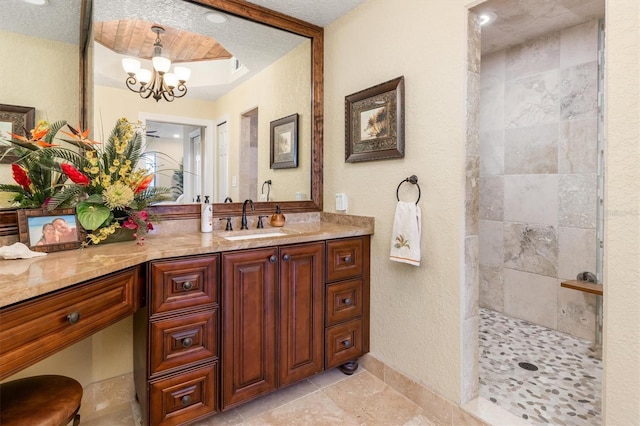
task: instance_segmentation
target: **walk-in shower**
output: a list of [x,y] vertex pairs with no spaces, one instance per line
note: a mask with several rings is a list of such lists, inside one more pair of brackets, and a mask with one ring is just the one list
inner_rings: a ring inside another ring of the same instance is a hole
[[[602,252],[603,145],[602,84],[604,37],[604,1],[598,10],[568,10],[564,1],[514,3],[488,1],[481,6],[495,5],[503,8],[503,19],[510,20],[497,30],[482,29],[482,53],[480,71],[479,135],[479,293],[480,315],[479,346],[479,394],[532,424],[600,425],[600,380],[601,364],[598,345],[601,341],[601,296],[562,287],[562,281],[575,280],[579,272],[592,271],[600,283]],[[529,25],[540,25],[533,17],[552,13],[556,18],[567,11],[580,19],[565,27],[555,28],[529,39],[518,39]],[[508,43],[504,42],[510,27],[516,36]],[[495,23],[500,23],[501,14],[498,10]]]

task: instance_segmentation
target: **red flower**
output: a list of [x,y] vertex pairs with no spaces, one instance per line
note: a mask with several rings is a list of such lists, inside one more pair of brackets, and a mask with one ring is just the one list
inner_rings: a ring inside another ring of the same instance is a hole
[[126,221],[121,225],[124,227],[130,229],[137,229],[138,227],[138,225],[132,217],[128,217]]
[[13,163],[12,166],[13,177],[16,182],[27,191],[31,192],[30,189],[31,181],[26,172],[19,164]]
[[83,174],[70,164],[64,163],[60,165],[64,173],[75,183],[82,186],[87,186],[89,183],[89,178]]
[[134,192],[137,194],[138,193],[146,189],[153,180],[153,174],[150,174],[143,178],[137,187]]

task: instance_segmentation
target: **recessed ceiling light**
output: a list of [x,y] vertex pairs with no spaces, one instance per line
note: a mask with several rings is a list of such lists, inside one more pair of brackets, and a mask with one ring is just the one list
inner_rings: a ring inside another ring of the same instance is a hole
[[220,13],[216,12],[207,12],[206,14],[205,12],[205,17],[209,22],[217,24],[221,24],[227,22],[228,18],[224,15]]
[[486,12],[481,14],[479,18],[480,20],[480,25],[483,26],[489,25],[497,19],[497,15],[493,12]]
[[42,6],[47,5],[49,4],[49,0],[22,0],[26,3]]
[[181,137],[181,135],[179,134],[174,134],[173,137],[177,139]]

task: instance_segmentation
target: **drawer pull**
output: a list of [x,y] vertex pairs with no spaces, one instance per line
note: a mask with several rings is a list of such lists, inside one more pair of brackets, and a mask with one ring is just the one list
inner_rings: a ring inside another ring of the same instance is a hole
[[191,346],[193,342],[192,339],[187,337],[182,340],[182,346],[185,348],[187,348]]
[[188,282],[184,282],[182,286],[183,290],[187,291],[191,289],[192,289],[193,285],[194,284],[190,281],[186,281]]
[[67,317],[66,317],[70,324],[74,325],[75,324],[80,320],[80,313],[77,311],[75,311],[67,315]]
[[191,401],[191,397],[188,395],[186,395],[182,397],[181,402],[183,406],[185,406],[189,405]]
[[351,263],[351,256],[347,256],[344,258],[344,262],[348,264],[349,263]]
[[275,255],[271,255],[273,256],[270,256],[269,261],[272,263],[276,263],[277,261],[277,257]]
[[291,257],[289,256],[291,255],[285,254],[283,257],[284,260],[288,262],[289,260],[290,262]]
[[347,306],[352,304],[352,300],[349,298],[345,298],[347,299],[343,299],[345,300],[343,301],[346,306],[347,304]]
[[346,348],[350,348],[352,345],[350,341],[351,340],[345,340],[343,343],[345,347]]

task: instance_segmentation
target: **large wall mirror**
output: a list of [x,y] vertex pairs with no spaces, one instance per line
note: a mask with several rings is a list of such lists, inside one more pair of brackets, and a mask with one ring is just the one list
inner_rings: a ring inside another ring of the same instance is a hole
[[[72,7],[79,22],[64,26],[82,31],[82,7],[90,9],[91,30],[88,34],[86,49],[81,48],[83,36],[78,33],[74,52],[86,69],[77,71],[77,63],[70,58],[67,65],[74,73],[62,72],[61,80],[48,85],[78,88],[74,96],[66,96],[63,101],[76,106],[75,113],[64,115],[45,104],[37,105],[29,98],[20,99],[19,91],[5,103],[36,106],[36,118],[56,119],[68,116],[68,122],[81,121],[93,129],[95,139],[106,137],[118,116],[141,121],[146,125],[147,145],[152,153],[150,162],[157,172],[156,185],[173,186],[181,179],[182,193],[177,192],[173,200],[155,208],[164,219],[194,218],[200,216],[195,197],[209,195],[214,202],[214,216],[240,215],[242,202],[247,198],[256,201],[256,214],[272,212],[279,203],[285,212],[322,211],[323,32],[321,28],[240,0],[157,1],[93,0],[70,0],[63,5],[50,3],[48,7],[66,8],[62,16],[68,16]],[[150,28],[157,24],[166,30],[160,36],[164,52],[175,65],[188,67],[192,72],[187,84],[188,95],[171,101],[144,99],[125,86],[126,75],[120,62],[123,57],[137,57],[147,69],[157,35]],[[272,122],[291,116],[297,116],[297,167],[272,168],[270,152],[272,148]],[[21,71],[12,82],[13,86],[29,88],[36,76],[26,78]],[[56,29],[61,25],[50,9],[35,20],[49,20]],[[7,18],[0,21],[0,36],[20,31],[17,27],[5,27]],[[44,33],[25,36],[33,39],[42,38],[43,43],[51,43]],[[18,9],[28,6],[20,0],[11,0]],[[25,14],[33,23],[34,11]],[[62,102],[58,95],[49,104]],[[9,220],[0,218],[0,227]],[[21,56],[17,51],[9,57]],[[223,203],[229,197],[233,202]]]

